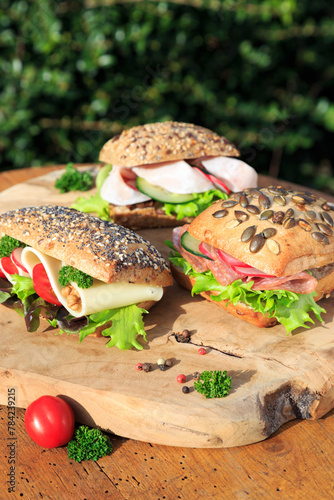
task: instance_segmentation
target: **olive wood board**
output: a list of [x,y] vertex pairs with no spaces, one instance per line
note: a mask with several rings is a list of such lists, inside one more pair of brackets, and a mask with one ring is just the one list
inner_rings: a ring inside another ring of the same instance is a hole
[[[295,419],[320,418],[334,407],[334,326],[333,322],[334,302],[331,298],[321,301],[327,312],[323,317],[324,323],[317,322],[308,329],[299,329],[289,336],[281,325],[266,329],[261,329],[240,320],[200,297],[191,297],[190,293],[175,284],[168,288],[162,300],[145,315],[146,342],[139,336],[143,350],[122,351],[106,347],[107,339],[88,337],[80,344],[77,335],[59,335],[44,322],[36,333],[28,333],[25,329],[24,320],[13,311],[0,305],[1,346],[0,351],[0,404],[7,405],[7,389],[15,387],[17,407],[27,408],[30,402],[45,394],[59,395],[71,404],[77,421],[128,438],[166,445],[204,448],[240,446],[264,440],[286,422]],[[0,212],[19,207],[46,203],[71,204],[79,193],[60,194],[52,187],[59,171],[14,186],[0,194]],[[225,370],[232,378],[231,394],[224,398],[207,399],[194,390],[192,373],[206,370]],[[169,251],[163,242],[171,237],[171,229],[151,229],[139,232],[154,244],[167,259]],[[187,328],[192,335],[189,343],[178,342],[173,332],[180,332]],[[181,373],[186,375],[189,393],[184,395],[176,377]],[[158,357],[172,360],[172,366],[163,372],[157,367]],[[139,362],[152,364],[151,372],[137,371],[134,366]],[[198,348],[204,346],[207,351],[207,355],[198,355]]]

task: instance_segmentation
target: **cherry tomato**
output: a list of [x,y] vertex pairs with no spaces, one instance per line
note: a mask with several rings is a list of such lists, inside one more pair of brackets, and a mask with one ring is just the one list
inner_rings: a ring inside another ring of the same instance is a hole
[[74,414],[72,409],[67,402],[60,398],[55,396],[45,395],[32,402],[28,407],[25,414],[25,427],[28,434],[33,441],[44,448],[52,448],[62,446],[68,443],[71,439],[73,435],[75,422]]
[[17,266],[13,263],[10,257],[3,257],[1,260],[1,264],[3,271],[4,271],[9,274],[18,274],[18,270]]
[[57,297],[53,290],[46,272],[44,267],[42,263],[40,263],[33,267],[32,276],[34,288],[37,294],[46,301],[52,304],[61,306],[62,305],[57,298]]

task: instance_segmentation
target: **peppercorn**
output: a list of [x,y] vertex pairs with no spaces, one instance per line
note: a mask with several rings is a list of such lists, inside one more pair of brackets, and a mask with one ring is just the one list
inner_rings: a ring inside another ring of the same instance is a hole
[[167,359],[165,362],[165,366],[167,367],[171,367],[173,364],[172,360],[171,359]]
[[136,370],[137,370],[141,371],[143,367],[142,363],[137,363],[135,366]]
[[189,393],[189,387],[188,386],[184,386],[182,389],[182,392],[186,394]]
[[185,375],[183,374],[181,374],[177,376],[177,382],[180,383],[185,383],[187,379]]
[[194,380],[198,381],[201,375],[201,373],[199,372],[194,372],[193,375],[192,374]]
[[203,355],[205,355],[207,352],[205,348],[199,348],[198,350],[198,354]]
[[185,329],[180,333],[186,338],[190,337],[190,331],[187,329]]
[[151,370],[151,364],[149,363],[145,363],[142,365],[142,369],[146,372],[152,371]]

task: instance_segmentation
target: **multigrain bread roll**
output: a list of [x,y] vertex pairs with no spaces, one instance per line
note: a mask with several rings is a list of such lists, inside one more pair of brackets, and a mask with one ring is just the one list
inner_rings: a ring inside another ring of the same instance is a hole
[[116,345],[122,349],[133,347],[142,348],[135,339],[138,333],[145,334],[142,324],[142,308],[147,309],[162,298],[165,288],[173,283],[169,266],[156,248],[143,238],[131,230],[66,207],[53,206],[23,208],[0,215],[0,281],[2,294],[0,300],[8,307],[19,308],[18,301],[22,306],[29,331],[34,331],[38,325],[38,315],[44,311],[44,315],[54,326],[58,325],[63,332],[80,334],[80,342],[86,336],[97,332],[103,336],[112,336],[107,346]]
[[159,123],[152,123],[131,128],[112,138],[102,147],[99,158],[102,162],[131,167],[148,164],[152,164],[169,161],[185,159],[191,159],[208,156],[239,156],[239,150],[227,139],[206,128],[187,123],[167,121]]
[[[173,240],[174,247],[190,264],[194,271],[201,273],[210,272],[212,288],[201,290],[197,287],[199,293],[244,320],[260,326],[268,326],[279,320],[290,331],[298,326],[306,326],[304,321],[311,321],[308,312],[313,311],[320,317],[320,307],[314,302],[328,296],[334,287],[334,250],[333,215],[334,205],[307,192],[299,191],[290,191],[283,188],[273,186],[268,188],[248,189],[232,195],[229,200],[215,203],[201,214],[188,226],[174,229]],[[187,276],[174,265],[172,271],[177,281],[190,290],[196,282],[196,273],[190,272]],[[214,300],[224,287],[234,284],[234,294],[220,296],[220,300]],[[251,288],[245,292],[245,286],[252,282]],[[235,284],[238,280],[244,287],[238,288]]]
[[[114,221],[135,229],[146,227],[168,227],[180,225],[189,222],[214,200],[232,191],[237,191],[247,186],[252,187],[257,186],[257,175],[254,169],[238,159],[239,151],[229,140],[203,127],[186,123],[169,121],[160,123],[153,123],[131,128],[112,138],[102,148],[99,158],[101,162],[112,165],[112,169],[100,192],[102,198],[110,203],[110,215]],[[203,206],[203,193],[207,193],[208,201]]]

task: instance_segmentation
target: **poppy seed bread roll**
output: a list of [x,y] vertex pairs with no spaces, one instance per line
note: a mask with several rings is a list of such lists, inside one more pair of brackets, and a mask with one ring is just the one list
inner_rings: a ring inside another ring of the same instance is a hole
[[172,279],[168,264],[155,247],[142,237],[131,230],[118,225],[66,207],[56,206],[44,206],[18,209],[0,215],[0,234],[10,236],[44,253],[78,269],[105,283],[126,283],[149,284],[160,287],[165,287],[172,284]]

